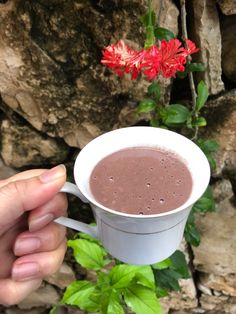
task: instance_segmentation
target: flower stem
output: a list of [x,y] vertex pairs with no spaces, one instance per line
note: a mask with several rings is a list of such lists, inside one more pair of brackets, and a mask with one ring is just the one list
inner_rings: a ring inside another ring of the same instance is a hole
[[[197,95],[195,86],[192,72],[189,72],[188,75],[190,87],[192,98],[192,110],[193,114],[196,119],[198,118],[197,107],[196,101]],[[180,0],[181,8],[181,18],[182,38],[184,42],[185,42],[188,37],[186,21],[186,1],[184,0]],[[192,139],[192,140],[196,140],[198,136],[198,126],[195,126],[194,135]],[[187,64],[190,64],[191,62],[191,57],[189,54],[187,57]]]
[[152,47],[155,41],[154,30],[153,16],[152,5],[152,0],[148,0],[148,10],[147,15],[148,13],[148,24],[146,28],[146,38],[144,47],[147,48],[145,49]]

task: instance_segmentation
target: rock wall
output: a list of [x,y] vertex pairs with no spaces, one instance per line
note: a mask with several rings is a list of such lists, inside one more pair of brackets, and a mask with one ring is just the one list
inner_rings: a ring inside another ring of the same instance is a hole
[[[141,48],[144,40],[144,34],[138,19],[147,6],[147,0],[102,0],[98,1],[80,0],[34,0],[0,0],[0,114],[1,140],[0,151],[2,160],[0,164],[0,179],[24,168],[47,166],[65,162],[70,172],[75,154],[93,138],[102,133],[115,128],[133,125],[141,122],[134,112],[138,102],[144,96],[148,83],[141,77],[135,82],[126,77],[118,78],[101,65],[101,51],[105,46],[122,38],[133,47]],[[167,298],[161,300],[166,313],[184,314],[199,313],[215,314],[236,313],[236,266],[235,262],[236,224],[236,207],[235,203],[236,183],[236,75],[235,50],[236,6],[235,1],[192,0],[188,2],[187,17],[190,38],[196,41],[201,50],[197,60],[206,63],[206,71],[195,79],[204,79],[210,91],[210,96],[206,109],[208,124],[204,136],[216,139],[220,144],[220,149],[216,156],[218,165],[212,176],[212,183],[217,206],[217,212],[197,216],[197,222],[201,235],[201,243],[199,247],[190,249],[193,253],[188,258],[193,278],[181,281],[182,293],[173,293]],[[0,309],[1,314],[16,314],[27,313],[36,314],[47,313],[52,304],[57,303],[65,287],[77,276],[87,276],[83,269],[74,269],[69,253],[58,274],[46,280],[41,288],[18,306]],[[178,1],[166,1],[154,0],[153,4],[161,26],[166,27],[178,35],[180,9]],[[162,98],[166,102],[170,97],[171,81],[161,81],[163,93]],[[84,313],[76,309],[62,307],[58,313]]]

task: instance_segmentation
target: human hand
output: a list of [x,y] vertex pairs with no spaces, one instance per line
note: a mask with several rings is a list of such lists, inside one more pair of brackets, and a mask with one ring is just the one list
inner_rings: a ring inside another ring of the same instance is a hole
[[59,192],[66,180],[66,172],[65,167],[60,165],[49,170],[38,169],[26,171],[15,175],[5,180],[0,180],[0,304],[9,305],[18,303],[40,286],[43,278],[56,272],[62,263],[66,249],[65,227],[53,222],[54,218],[65,215],[67,207],[67,200],[64,194]]

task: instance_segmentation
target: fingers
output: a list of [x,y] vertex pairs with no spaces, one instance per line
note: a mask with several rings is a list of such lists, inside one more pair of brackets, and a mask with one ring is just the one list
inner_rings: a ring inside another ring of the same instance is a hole
[[67,209],[68,205],[67,199],[64,193],[59,193],[50,200],[50,201],[43,205],[35,209],[29,213],[28,221],[29,225],[29,230],[32,232],[38,230],[56,218],[62,216],[66,216]]
[[14,247],[14,254],[17,256],[21,256],[34,253],[41,252],[48,252],[57,249],[60,245],[65,239],[66,231],[65,227],[55,223],[51,223],[38,231],[34,232],[25,232],[20,234],[17,238]]
[[36,279],[28,281],[22,282],[16,282],[11,279],[3,279],[1,280],[0,281],[0,304],[2,304],[6,306],[17,304],[20,302],[41,285],[42,280],[40,279]]
[[55,273],[59,268],[63,261],[64,256],[66,251],[66,240],[64,240],[56,250],[48,252],[43,252],[26,255],[20,257],[14,262],[12,272],[12,279],[16,281],[26,281],[34,279],[40,279],[51,275]]
[[27,179],[38,176],[44,172],[48,170],[46,169],[31,169],[33,170],[28,170],[21,172],[18,173],[6,179],[2,180],[0,180],[0,189],[3,186],[8,184],[8,183],[20,180]]
[[41,206],[50,200],[54,196],[59,192],[65,182],[66,176],[66,171],[64,166],[60,165],[49,170],[44,172],[39,176],[31,178],[10,182],[0,188],[0,224],[3,225],[7,224],[21,216],[25,212]]

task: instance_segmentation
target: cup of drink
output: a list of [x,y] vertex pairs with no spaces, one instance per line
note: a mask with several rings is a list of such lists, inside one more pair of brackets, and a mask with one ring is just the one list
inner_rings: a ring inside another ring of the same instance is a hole
[[55,221],[66,226],[86,233],[98,238],[109,253],[114,257],[124,262],[139,265],[146,265],[156,263],[170,256],[178,247],[181,241],[188,216],[194,203],[201,197],[207,187],[210,177],[210,168],[206,157],[199,147],[190,140],[180,134],[160,128],[138,126],[114,130],[97,137],[85,146],[77,156],[74,166],[74,174],[75,184],[67,182],[61,191],[76,195],[83,201],[89,203],[92,209],[96,223],[96,227],[65,217],[59,217]]

